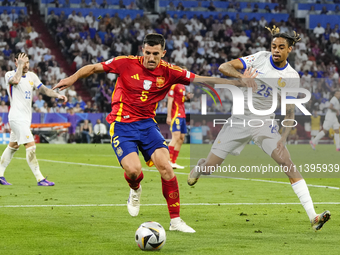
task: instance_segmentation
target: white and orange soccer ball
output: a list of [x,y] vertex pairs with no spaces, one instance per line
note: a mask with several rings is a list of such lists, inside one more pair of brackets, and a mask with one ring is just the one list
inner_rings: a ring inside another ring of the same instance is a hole
[[164,229],[159,223],[151,221],[143,223],[142,223],[137,230],[135,234],[135,240],[138,246],[141,250],[159,250],[164,246],[166,239],[166,233]]

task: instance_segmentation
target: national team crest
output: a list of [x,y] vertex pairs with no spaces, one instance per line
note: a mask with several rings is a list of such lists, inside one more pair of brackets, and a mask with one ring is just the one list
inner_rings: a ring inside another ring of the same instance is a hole
[[151,88],[152,84],[152,82],[148,80],[144,80],[143,87],[145,90],[149,90]]
[[118,146],[117,150],[117,154],[120,158],[121,155],[122,157],[123,151],[120,146],[119,148]]
[[157,77],[156,80],[156,84],[157,88],[162,88],[165,84],[165,78],[163,77]]
[[279,87],[285,87],[286,86],[286,82],[282,81],[282,77],[280,77],[278,81],[279,82],[277,82]]
[[32,87],[34,83],[31,81],[29,81],[29,83]]

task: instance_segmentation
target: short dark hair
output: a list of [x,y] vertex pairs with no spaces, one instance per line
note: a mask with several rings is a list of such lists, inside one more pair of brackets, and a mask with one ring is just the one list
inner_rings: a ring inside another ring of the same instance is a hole
[[145,36],[143,43],[143,48],[145,44],[151,45],[149,46],[161,45],[161,48],[164,49],[165,47],[165,40],[162,34],[154,33],[150,33]]
[[19,59],[18,58],[20,54],[24,54],[28,57],[27,53],[23,52],[19,52],[15,54],[15,59]]
[[278,37],[286,39],[287,43],[288,43],[288,47],[295,46],[296,42],[298,42],[300,39],[300,37],[298,37],[292,36],[286,33],[277,33],[272,36],[273,40],[274,38],[278,38]]

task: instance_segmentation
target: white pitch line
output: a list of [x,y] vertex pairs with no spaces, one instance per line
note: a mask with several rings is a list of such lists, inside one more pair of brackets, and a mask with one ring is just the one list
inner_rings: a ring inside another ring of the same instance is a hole
[[[44,159],[38,159],[38,161],[50,162],[55,163],[78,165],[94,167],[113,168],[117,169],[121,169],[121,167],[119,166],[113,166],[103,165],[93,164],[81,163],[73,162],[59,161]],[[212,175],[210,176],[205,176],[203,177],[214,178],[227,178],[241,180],[250,181],[265,182],[270,183],[283,184],[290,185],[290,183],[286,182],[275,181],[258,179],[243,178],[223,176]],[[340,189],[339,187],[335,187],[329,186],[319,185],[307,184],[307,186],[321,188],[335,189],[338,190]],[[158,172],[158,170],[157,170],[142,168],[143,171],[154,172]],[[174,172],[175,174],[186,175],[189,173],[178,172]],[[26,158],[14,157],[17,159],[26,160]]]
[[[80,204],[78,205],[8,205],[0,206],[0,208],[26,208],[45,207],[123,207],[127,205],[125,204]],[[180,205],[185,206],[225,206],[244,205],[251,205],[255,206],[270,205],[302,205],[299,203],[280,203],[276,202],[278,203],[183,203]],[[316,202],[313,204],[322,205],[340,205],[340,202]],[[168,204],[141,204],[141,206],[165,206]]]

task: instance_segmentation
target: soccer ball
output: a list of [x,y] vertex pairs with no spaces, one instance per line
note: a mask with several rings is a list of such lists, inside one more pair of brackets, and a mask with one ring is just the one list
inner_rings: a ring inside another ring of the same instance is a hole
[[138,246],[141,250],[159,250],[164,246],[166,239],[166,233],[164,229],[159,223],[151,221],[144,223],[140,225],[135,234],[135,240]]

